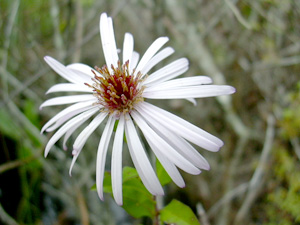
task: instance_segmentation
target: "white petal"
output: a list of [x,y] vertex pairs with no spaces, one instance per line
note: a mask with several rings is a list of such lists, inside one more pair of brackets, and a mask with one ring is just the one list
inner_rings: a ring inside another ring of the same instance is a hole
[[132,110],[131,115],[135,121],[142,131],[145,137],[150,145],[153,151],[157,156],[157,152],[159,152],[169,159],[170,161],[183,170],[188,173],[193,174],[199,174],[201,171],[181,155],[171,146],[155,132],[150,128],[144,120],[137,112],[133,111]]
[[178,152],[181,154],[194,165],[199,168],[202,169],[207,170],[211,169],[206,159],[190,144],[184,139],[162,125],[155,120],[154,120],[143,114],[144,119],[146,119],[149,125],[154,129],[156,133],[160,136],[167,142]]
[[143,147],[141,143],[131,118],[129,116],[125,117],[125,130],[129,151],[135,167],[137,169],[139,176],[140,176],[143,183],[150,193],[154,195],[163,195],[164,193],[163,189],[151,165]]
[[94,75],[92,71],[93,70],[94,70],[93,68],[85,64],[79,63],[75,63],[65,66],[69,69],[70,69],[74,71],[81,72],[83,74],[84,74],[90,78],[94,77]]
[[117,66],[117,61],[118,59],[116,45],[113,30],[111,18],[108,18],[106,13],[102,13],[100,17],[100,34],[102,45],[104,55],[107,67],[110,72],[112,71],[111,66],[113,64],[116,68]]
[[109,35],[109,31],[107,15],[106,13],[102,13],[100,17],[100,34],[102,45],[104,55],[106,63],[109,69],[110,72],[111,70],[110,66],[112,63],[111,46]]
[[91,67],[87,65],[80,63],[74,63],[67,66],[67,68],[68,68],[76,73],[81,76],[82,76],[82,79],[87,80],[84,82],[89,83],[91,83],[92,80],[90,79],[94,77],[94,73],[101,77],[102,76],[98,71]]
[[72,127],[76,124],[83,120],[85,120],[91,117],[97,110],[97,109],[93,108],[95,109],[91,109],[77,116],[70,120],[59,129],[51,138],[48,142],[45,148],[45,151],[44,156],[46,157],[48,154],[51,148],[61,137],[63,135]]
[[159,151],[158,151],[155,153],[158,159],[166,171],[169,175],[170,177],[176,185],[182,188],[185,187],[185,183],[183,179],[176,166],[164,155]]
[[[155,154],[158,159],[166,171],[174,182],[180,187],[184,187],[185,185],[184,181],[178,170],[174,164],[163,154],[158,150],[159,151],[155,151]],[[154,146],[155,149],[155,147],[151,140],[151,146]],[[154,142],[157,140],[153,140]]]
[[197,105],[197,103],[195,99],[193,98],[187,98],[186,100],[190,102],[195,106]]
[[[77,123],[67,131],[64,137],[63,144],[63,146],[64,150],[68,150],[67,149],[66,143],[69,138],[77,128],[83,124],[88,118],[85,118],[87,119],[81,121]],[[100,109],[96,107],[95,107],[98,111]],[[56,123],[60,122],[62,121],[59,121]],[[48,129],[47,130],[48,132]]]
[[108,114],[107,112],[102,112],[96,116],[91,122],[78,136],[75,141],[73,145],[73,149],[77,152],[81,150],[86,142],[88,138],[95,130],[101,124]]
[[66,150],[67,150],[67,146],[66,144],[68,140],[75,131],[79,127],[85,122],[86,122],[87,119],[88,119],[90,118],[86,118],[86,119],[82,120],[79,122],[75,124],[73,124],[73,126],[69,128],[69,129],[65,134],[63,141],[63,149]]
[[157,90],[153,91],[145,90],[143,93],[143,97],[147,98],[156,99],[176,99],[197,98],[212,97],[216,96],[225,95],[231,94],[235,92],[235,88],[225,85],[200,85],[202,86],[197,86],[183,87],[174,89],[170,89],[166,88],[163,90]]
[[118,59],[118,54],[116,44],[115,37],[114,33],[113,22],[111,17],[108,17],[109,36],[111,44],[112,60],[112,64],[116,67],[117,67],[119,58]]
[[60,75],[67,80],[73,83],[83,83],[87,81],[83,79],[79,75],[74,72],[66,67],[62,64],[53,58],[49,56],[45,56],[44,59],[49,66]]
[[93,92],[92,88],[90,88],[87,86],[83,84],[64,83],[63,83],[59,84],[57,84],[51,87],[46,93],[47,94],[57,92],[88,92],[92,93]]
[[171,80],[156,84],[146,88],[147,91],[158,91],[162,90],[179,88],[180,87],[193,86],[207,84],[213,83],[210,77],[204,76],[194,76],[195,77],[176,78],[178,79]]
[[98,148],[97,154],[96,173],[96,181],[97,191],[100,199],[103,200],[103,183],[105,164],[106,156],[108,147],[112,133],[115,122],[115,118],[114,115],[110,115],[104,130],[102,134],[100,142]]
[[86,110],[87,108],[92,106],[93,102],[94,101],[89,101],[91,102],[82,102],[75,104],[72,105],[63,110],[50,119],[46,124],[42,127],[41,132],[42,133],[50,126],[58,120],[73,112],[79,110],[83,110],[78,112],[79,113]]
[[143,115],[147,115],[150,118],[157,121],[159,123],[164,126],[178,135],[195,144],[201,147],[210,151],[217,151],[223,146],[223,142],[221,140],[205,131],[186,121],[179,117],[164,110],[146,102],[142,102],[142,104],[136,105],[136,109]]
[[130,68],[129,66],[130,70],[130,73],[132,73],[133,69],[136,68],[137,62],[138,64],[139,57],[139,53],[138,53],[134,51],[132,55],[131,63],[130,64]]
[[123,203],[122,188],[122,156],[123,142],[124,132],[125,122],[123,114],[121,114],[117,128],[114,140],[111,161],[111,171],[112,187],[113,195],[115,200],[118,205],[122,205]]
[[96,102],[96,98],[92,94],[88,94],[86,95],[75,95],[59,97],[52,98],[48,100],[46,100],[40,107],[40,111],[43,107],[57,105],[69,104],[78,102],[82,102],[86,101],[95,100]]
[[147,79],[145,80],[144,85],[150,86],[169,80],[178,76],[182,74],[188,70],[188,66],[189,64],[187,59],[185,58],[181,58],[165,66],[153,73],[149,75]]
[[75,141],[73,145],[73,159],[70,168],[69,173],[71,177],[71,172],[74,164],[84,145],[89,137],[102,122],[106,117],[108,113],[104,112],[99,114],[91,121],[91,122],[78,136]]
[[135,73],[135,75],[144,68],[144,67],[149,61],[156,53],[169,39],[168,37],[162,37],[158,38],[152,43],[143,56],[140,61],[136,68]]
[[72,176],[71,172],[72,172],[73,167],[78,157],[80,152],[79,153],[74,155],[72,159],[72,160],[69,171],[69,176]]
[[94,105],[81,109],[79,109],[68,114],[64,116],[58,120],[53,125],[46,129],[47,132],[51,132],[55,130],[68,120],[76,115],[78,115],[80,113],[88,110],[94,108],[99,110],[99,107],[97,106],[93,106]]
[[129,33],[125,33],[124,41],[123,46],[123,63],[124,65],[126,61],[129,60],[129,69],[130,67],[131,62],[134,46],[134,40],[133,36]]
[[149,61],[140,72],[144,75],[148,73],[153,67],[163,60],[169,56],[174,53],[174,49],[170,47],[166,47],[154,56]]

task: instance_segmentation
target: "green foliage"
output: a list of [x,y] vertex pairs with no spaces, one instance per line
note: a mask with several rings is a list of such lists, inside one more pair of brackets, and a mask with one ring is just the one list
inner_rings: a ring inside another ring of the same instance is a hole
[[298,90],[289,94],[288,99],[288,106],[283,110],[283,114],[282,119],[280,123],[282,130],[282,135],[286,138],[290,138],[299,137],[300,135],[300,116],[299,118],[300,112],[300,81],[298,84]]
[[172,202],[170,203],[164,208],[160,211],[160,218],[161,222],[169,224],[184,225],[200,225],[200,224],[197,218],[191,209],[186,205],[177,200],[172,200]]
[[38,108],[34,102],[30,100],[26,100],[23,108],[24,112],[24,114],[32,123],[33,124],[37,127],[38,127],[40,123],[39,116]]
[[[128,167],[123,167],[123,207],[126,211],[128,213],[132,216],[136,218],[140,218],[146,216],[152,218],[155,216],[155,207],[156,203],[154,199],[142,183],[139,177],[137,172],[134,168]],[[103,187],[104,185],[104,192],[112,194],[111,179],[111,175],[106,171],[104,181]]]
[[[40,218],[40,213],[39,205],[41,205],[40,193],[41,191],[41,179],[42,165],[38,160],[34,160],[29,163],[19,169],[19,173],[21,185],[22,197],[20,200],[20,203],[18,207],[17,216],[19,221],[26,221],[27,224],[33,224],[37,218]],[[25,159],[33,156],[31,148],[22,145],[18,147],[18,158],[21,160],[25,160]]]
[[[156,201],[154,197],[150,194],[141,181],[136,169],[129,167],[123,167],[123,207],[126,212],[135,218],[148,217],[154,219],[156,215]],[[161,221],[167,223],[174,223],[180,225],[195,225],[199,224],[197,218],[189,207],[180,202],[176,200],[174,200],[159,212],[160,214]],[[165,185],[171,182],[171,179],[164,169],[161,164],[157,160],[156,166],[157,174],[162,185]],[[104,180],[103,185],[104,192],[112,195],[111,176],[110,172],[105,172],[105,176]],[[97,186],[93,185],[92,189],[95,190]]]
[[80,1],[82,5],[82,6],[87,7],[92,7],[94,3],[94,0],[80,0]]
[[3,108],[1,109],[0,110],[0,132],[4,134],[3,135],[7,136],[14,140],[18,140],[21,136],[21,134],[18,127],[15,123],[15,121],[14,119],[8,111]]
[[[24,115],[25,115],[27,119],[29,119],[32,124],[37,127],[39,127],[40,122],[38,108],[33,101],[29,100],[26,100],[23,107]],[[38,137],[31,132],[30,130],[26,129],[25,129],[29,137],[32,142],[36,147],[40,147],[42,145],[39,135]]]
[[275,150],[275,159],[276,161],[274,169],[274,174],[275,176],[274,181],[276,184],[276,188],[272,192],[267,195],[267,203],[265,207],[268,215],[268,221],[265,225],[277,224],[281,224],[292,225],[300,222],[300,216],[299,212],[300,208],[300,169],[298,161],[291,155],[289,153],[285,148],[282,147]]

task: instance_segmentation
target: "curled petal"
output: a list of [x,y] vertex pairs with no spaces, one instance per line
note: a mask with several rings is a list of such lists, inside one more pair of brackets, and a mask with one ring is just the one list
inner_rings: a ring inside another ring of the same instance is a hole
[[195,144],[201,147],[210,151],[217,151],[223,146],[223,142],[221,140],[205,131],[188,122],[177,116],[166,111],[151,104],[146,102],[142,102],[142,104],[137,105],[136,108],[138,112],[143,115],[147,115],[150,118],[157,121],[159,123],[164,126],[178,135]]
[[102,122],[106,117],[108,113],[107,112],[103,112],[103,113],[98,114],[91,122],[78,136],[75,141],[73,145],[73,159],[70,168],[69,173],[71,177],[71,172],[75,162],[83,147],[89,137]]
[[47,144],[45,150],[44,156],[46,157],[48,154],[51,148],[68,130],[78,123],[82,122],[80,121],[85,121],[93,115],[97,110],[98,109],[93,108],[77,116],[70,120],[59,129],[52,137]]
[[166,157],[173,163],[180,168],[188,173],[193,174],[199,174],[200,170],[197,168],[185,158],[180,154],[162,138],[147,125],[147,124],[136,111],[132,111],[131,114],[137,124],[140,128],[155,154],[158,152]]

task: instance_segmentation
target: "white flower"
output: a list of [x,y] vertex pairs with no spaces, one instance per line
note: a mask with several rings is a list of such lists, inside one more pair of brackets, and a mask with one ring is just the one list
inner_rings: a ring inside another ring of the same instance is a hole
[[133,51],[134,45],[133,37],[130,33],[125,34],[122,52],[122,63],[119,57],[114,35],[112,19],[103,13],[100,18],[100,33],[106,64],[101,68],[93,69],[86,65],[78,63],[65,66],[49,56],[44,58],[50,67],[69,82],[54,85],[46,93],[61,92],[83,92],[87,94],[73,95],[52,98],[42,103],[41,108],[48,106],[68,104],[73,104],[61,111],[44,125],[42,131],[50,132],[59,128],[49,141],[45,149],[45,157],[49,152],[52,146],[64,135],[64,148],[69,137],[76,129],[93,116],[92,120],[78,136],[73,145],[73,158],[70,170],[70,174],[76,160],[88,138],[103,121],[108,118],[98,146],[96,169],[96,184],[99,197],[103,200],[103,181],[106,155],[115,124],[118,121],[112,147],[111,170],[113,194],[117,203],[122,206],[122,155],[124,132],[131,157],[144,185],[154,195],[163,195],[163,189],[150,163],[137,131],[137,127],[141,130],[150,147],[172,179],[180,187],[184,187],[185,183],[177,168],[191,174],[199,174],[201,169],[208,170],[210,165],[190,143],[194,144],[210,151],[218,151],[223,144],[221,140],[175,115],[145,101],[145,99],[187,99],[194,102],[194,98],[199,98],[231,94],[235,92],[234,87],[223,85],[209,85],[213,82],[209,77],[203,76],[180,78],[174,79],[188,70],[188,60],[184,58],[179,59],[154,72],[148,73],[153,67],[175,51],[169,46],[159,51],[168,40],[168,37],[161,37],[155,40],[139,61],[139,53]]

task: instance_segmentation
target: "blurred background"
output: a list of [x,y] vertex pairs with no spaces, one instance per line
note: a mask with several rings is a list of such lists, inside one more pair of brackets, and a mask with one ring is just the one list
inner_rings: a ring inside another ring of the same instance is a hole
[[[0,194],[0,224],[150,224],[145,220],[135,221],[107,195],[103,203],[99,200],[95,191],[89,189],[95,184],[95,157],[101,133],[101,129],[91,136],[75,165],[72,178],[68,174],[71,158],[71,147],[76,135],[68,142],[69,150],[63,151],[61,142],[56,143],[46,160],[43,156],[44,147],[52,134],[40,134],[41,127],[54,115],[60,111],[61,107],[48,107],[39,112],[40,103],[51,97],[44,94],[53,84],[65,81],[52,71],[42,58],[47,54],[66,64],[81,62],[93,66],[103,66],[104,60],[99,34],[99,16],[104,11],[113,17],[117,44],[121,48],[125,31],[135,36],[135,50],[143,54],[149,45],[159,36],[170,36],[168,44],[176,50],[175,54],[158,66],[162,66],[180,57],[188,57],[191,69],[183,76],[208,75],[218,84],[226,84],[236,87],[237,93],[227,98],[217,98],[197,99],[197,107],[184,100],[160,101],[156,104],[184,118],[220,138],[226,143],[218,154],[198,149],[208,160],[212,168],[198,176],[189,175],[182,172],[187,185],[183,190],[173,184],[167,185],[166,194],[161,201],[166,204],[175,198],[190,206],[198,216],[202,225],[257,224],[267,225],[276,224],[300,224],[300,74],[300,0],[214,0],[210,1],[202,0],[185,1],[175,0],[37,0],[0,0]],[[129,161],[128,151],[124,153],[125,160]],[[107,160],[107,171],[111,168]]]

